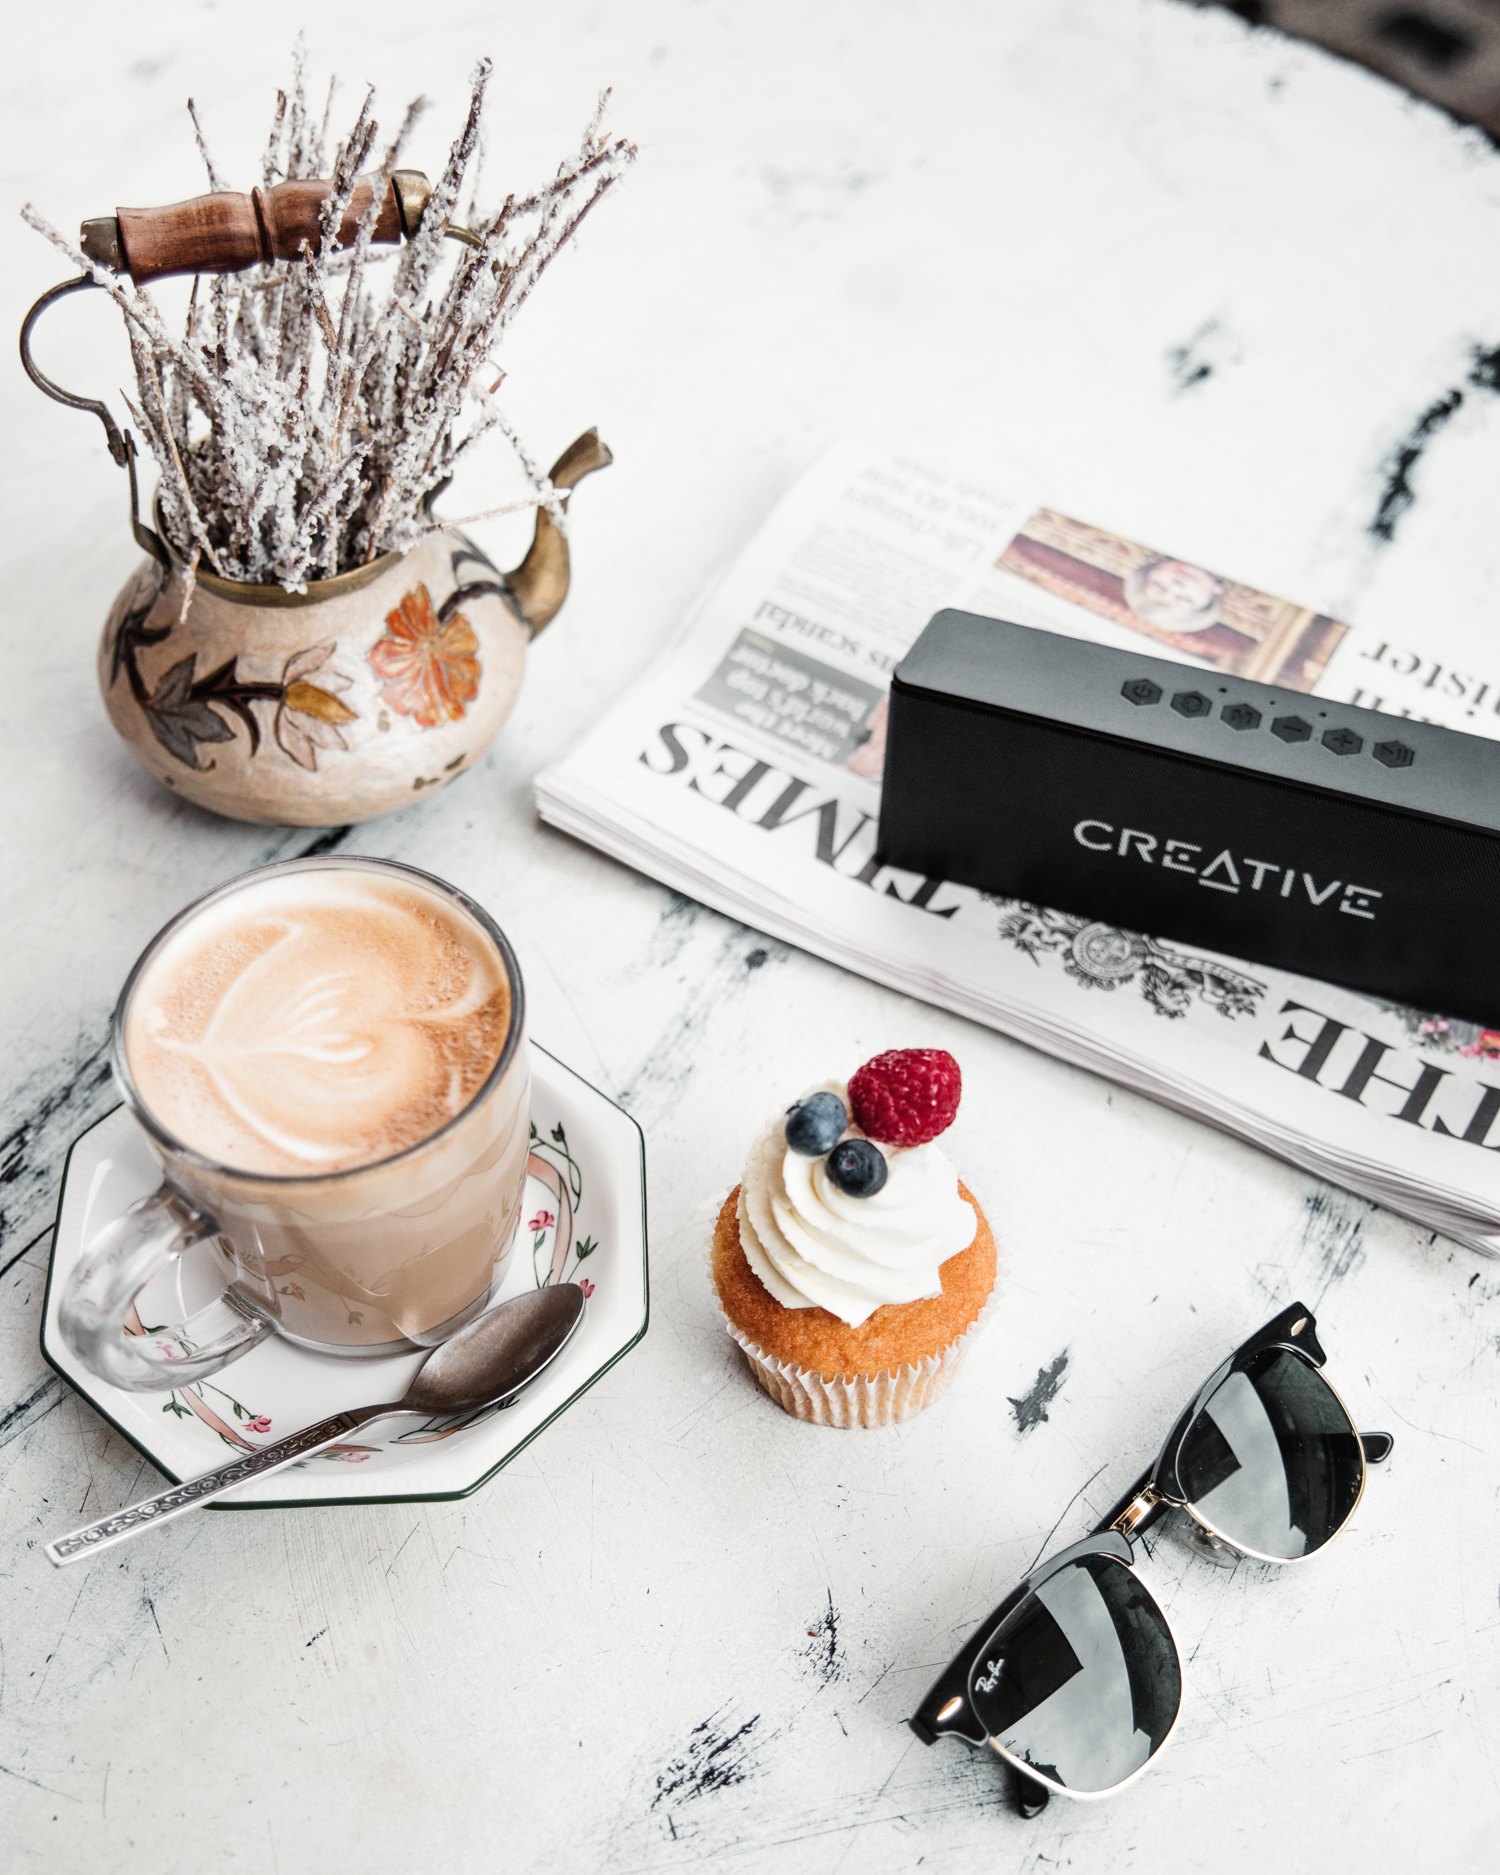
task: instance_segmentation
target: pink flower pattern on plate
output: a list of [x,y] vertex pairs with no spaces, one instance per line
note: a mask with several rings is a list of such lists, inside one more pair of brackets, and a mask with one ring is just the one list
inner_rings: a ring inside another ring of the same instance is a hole
[[[227,1441],[245,1452],[254,1450],[245,1435],[264,1437],[272,1431],[273,1415],[261,1412],[253,1413],[231,1400],[237,1424],[222,1423],[204,1406],[195,1387],[183,1390],[192,1412]],[[328,1461],[359,1465],[380,1454],[381,1446],[336,1445],[317,1455]],[[559,1227],[559,1213],[543,1203],[526,1224],[541,1245],[545,1233]],[[590,1237],[574,1245],[570,1211],[562,1252],[566,1256],[570,1250],[581,1261],[598,1247]],[[186,1351],[166,1336],[151,1337],[160,1353],[170,1359],[181,1359]],[[306,1293],[301,1284],[288,1280],[277,1285],[278,1294],[306,1301]],[[490,1415],[485,1413],[427,1436],[443,1439]],[[594,1298],[597,1284],[575,1269],[573,1277],[588,1300]],[[566,1271],[560,1267],[551,1271],[551,1280],[561,1280]],[[561,1148],[571,1167],[573,1162],[564,1142]],[[183,1413],[181,1406],[166,1409]],[[549,1279],[539,1273],[539,1283]]]

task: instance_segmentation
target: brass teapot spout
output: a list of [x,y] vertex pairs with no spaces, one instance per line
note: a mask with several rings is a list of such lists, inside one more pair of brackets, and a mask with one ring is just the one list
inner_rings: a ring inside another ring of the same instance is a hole
[[[545,507],[538,512],[532,544],[523,560],[505,579],[533,639],[554,618],[566,599],[570,582],[570,555],[567,539]],[[566,509],[571,492],[584,477],[609,465],[614,458],[593,427],[575,440],[562,454],[549,472],[552,485],[563,492],[561,505]]]

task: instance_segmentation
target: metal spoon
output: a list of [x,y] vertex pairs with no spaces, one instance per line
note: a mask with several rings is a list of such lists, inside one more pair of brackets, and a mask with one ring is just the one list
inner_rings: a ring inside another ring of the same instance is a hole
[[60,1568],[107,1548],[337,1442],[375,1419],[398,1415],[419,1418],[462,1416],[511,1396],[533,1381],[562,1351],[584,1318],[585,1293],[577,1283],[550,1286],[519,1296],[479,1316],[426,1357],[401,1400],[343,1411],[288,1437],[45,1545],[44,1554]]

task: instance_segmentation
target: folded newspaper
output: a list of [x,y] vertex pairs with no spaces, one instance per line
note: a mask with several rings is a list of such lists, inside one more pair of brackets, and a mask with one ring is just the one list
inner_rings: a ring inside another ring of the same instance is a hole
[[795,485],[698,609],[672,653],[564,760],[536,781],[542,817],[698,900],[848,968],[989,1025],[1224,1129],[1489,1255],[1500,1249],[1500,994],[1494,1030],[1024,902],[885,867],[875,855],[889,674],[935,610],[949,605],[1126,648],[1148,638],[1183,663],[1500,737],[1500,686],[1037,504],[1019,476],[964,477],[873,445],[837,444]]

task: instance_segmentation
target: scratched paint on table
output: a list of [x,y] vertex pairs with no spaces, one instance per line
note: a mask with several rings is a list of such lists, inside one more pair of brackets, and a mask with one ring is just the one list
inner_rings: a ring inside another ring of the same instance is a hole
[[1368,534],[1384,545],[1394,541],[1398,525],[1417,500],[1413,477],[1429,447],[1473,395],[1493,395],[1500,391],[1500,347],[1489,349],[1476,345],[1471,347],[1471,366],[1461,381],[1435,397],[1392,448],[1381,465],[1383,481],[1374,513],[1368,525]]
[[1321,1185],[1304,1199],[1306,1214],[1300,1246],[1315,1258],[1320,1288],[1310,1306],[1320,1310],[1330,1289],[1358,1270],[1365,1260],[1363,1237],[1364,1226],[1375,1207],[1332,1186]]
[[1009,1401],[1018,1431],[1025,1434],[1049,1419],[1048,1408],[1059,1392],[1068,1366],[1068,1350],[1064,1349],[1049,1365],[1039,1370],[1031,1387],[1019,1398],[1011,1397]]
[[761,1721],[758,1713],[734,1725],[722,1711],[713,1713],[693,1727],[684,1748],[657,1773],[655,1791],[649,1807],[675,1809],[746,1781],[758,1770],[757,1747],[761,1741],[752,1738]]
[[815,1622],[807,1631],[808,1646],[798,1651],[822,1686],[828,1686],[845,1677],[847,1672],[847,1662],[840,1650],[839,1615],[830,1589],[827,1593],[826,1606]]

